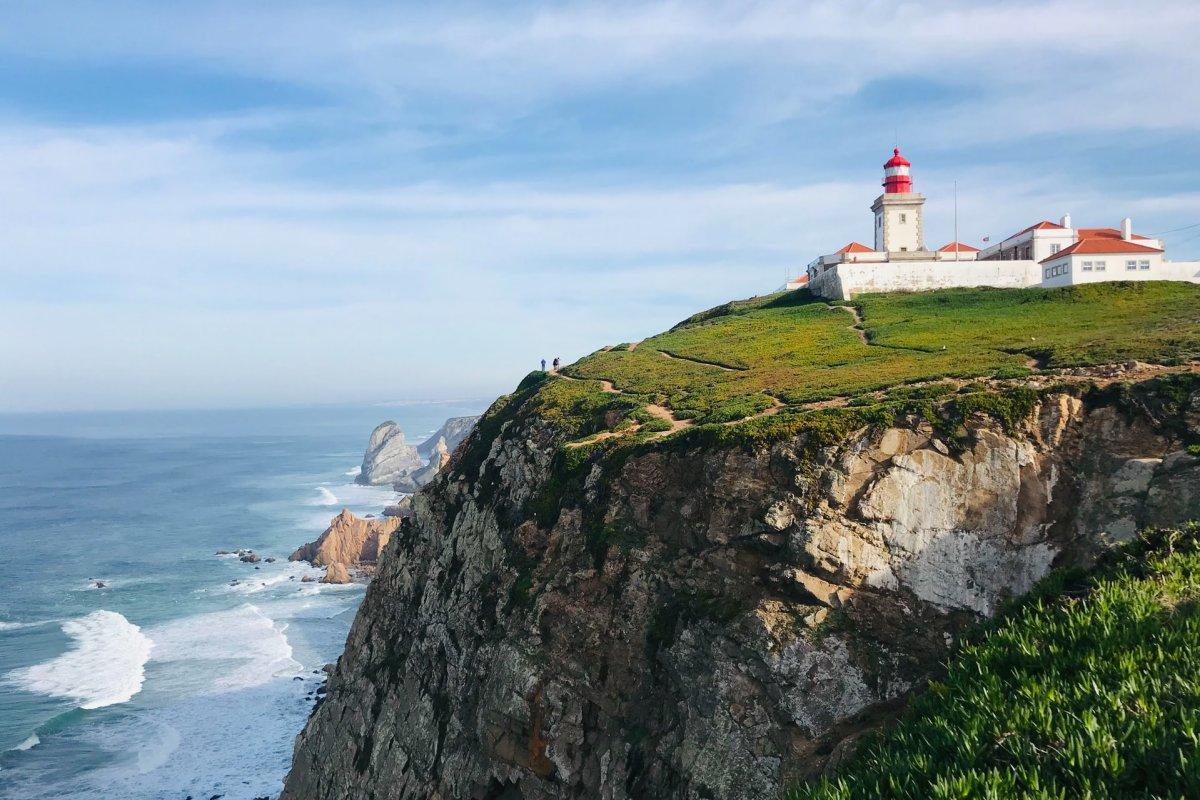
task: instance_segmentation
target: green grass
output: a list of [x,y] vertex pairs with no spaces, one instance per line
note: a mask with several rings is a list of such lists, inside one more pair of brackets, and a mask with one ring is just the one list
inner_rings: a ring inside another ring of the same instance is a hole
[[893,727],[868,737],[838,775],[793,789],[787,800],[929,799],[1086,798],[1200,798],[1200,549],[1194,524],[1182,531],[1158,531],[1113,556],[1088,577],[1077,571],[1053,575],[958,650],[943,681],[933,682]]
[[597,352],[569,366],[564,372],[578,378],[606,380],[643,401],[663,402],[680,416],[704,424],[741,419],[771,405],[770,396],[792,405],[893,389],[904,384],[948,378],[1018,377],[1029,374],[1031,360],[1052,368],[1139,360],[1169,365],[1200,357],[1200,286],[1182,283],[1151,282],[1130,284],[1101,284],[1060,289],[997,290],[969,289],[909,294],[867,295],[855,299],[869,343],[863,344],[848,311],[797,293],[732,303],[704,312],[636,346]]

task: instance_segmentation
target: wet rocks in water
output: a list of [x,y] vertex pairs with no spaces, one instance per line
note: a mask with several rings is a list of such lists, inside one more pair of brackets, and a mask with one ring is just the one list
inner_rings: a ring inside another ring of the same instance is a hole
[[93,588],[100,589],[106,588],[107,584],[101,580],[93,580],[92,584]]
[[351,582],[351,578],[348,570],[345,565],[338,563],[334,563],[329,565],[324,576],[320,582],[326,584],[347,584]]
[[273,563],[277,560],[276,559],[275,557],[267,557],[265,560],[266,563]]
[[301,580],[302,583],[310,583],[315,581],[314,577],[310,575],[304,575]]
[[261,558],[256,554],[252,552],[248,552],[239,556],[239,560],[245,563],[257,563],[261,561]]

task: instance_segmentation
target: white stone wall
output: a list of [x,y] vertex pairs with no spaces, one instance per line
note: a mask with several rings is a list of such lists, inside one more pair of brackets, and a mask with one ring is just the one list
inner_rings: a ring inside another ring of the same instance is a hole
[[1022,288],[1041,284],[1042,267],[1035,261],[912,261],[904,262],[841,264],[815,276],[809,286],[813,293],[828,299],[846,300],[858,294],[903,291],[926,291],[946,288],[971,287]]
[[[1200,283],[1200,262],[1178,262],[1163,260],[1161,253],[1132,253],[1130,254],[1073,255],[1044,264],[1042,285],[1052,287],[1114,281],[1143,281],[1164,280]],[[1149,261],[1149,269],[1127,270],[1126,261]],[[1046,277],[1045,270],[1066,266],[1067,271]],[[1103,271],[1097,270],[1095,266],[1101,260],[1106,265]],[[1083,269],[1084,262],[1091,262],[1094,269],[1088,270]]]

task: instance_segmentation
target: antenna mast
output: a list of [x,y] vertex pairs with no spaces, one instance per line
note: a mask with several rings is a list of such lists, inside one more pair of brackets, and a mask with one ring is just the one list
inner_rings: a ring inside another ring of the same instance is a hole
[[955,261],[959,261],[959,249],[958,215],[957,192],[957,180],[955,180],[953,185],[954,187],[954,241]]

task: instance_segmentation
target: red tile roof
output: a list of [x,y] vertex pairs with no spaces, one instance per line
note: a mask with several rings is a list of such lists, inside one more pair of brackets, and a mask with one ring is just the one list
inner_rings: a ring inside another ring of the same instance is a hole
[[[1077,230],[1077,233],[1080,238],[1092,238],[1097,237],[1101,238],[1122,239],[1122,232],[1114,228],[1082,228]],[[1134,239],[1146,240],[1148,237],[1136,234],[1132,234]]]
[[1056,229],[1064,229],[1062,225],[1044,220],[1019,231],[1009,236],[1005,240],[1016,237],[1033,230]]
[[938,249],[938,252],[955,252],[957,248],[957,252],[979,252],[979,248],[963,243],[951,242]]
[[856,242],[851,242],[836,252],[839,253],[865,253],[874,252],[871,248]]
[[1039,263],[1045,263],[1068,255],[1079,254],[1093,254],[1104,255],[1108,254],[1149,253],[1162,253],[1160,249],[1125,241],[1118,236],[1116,239],[1105,236],[1093,236],[1086,238],[1082,238],[1072,245],[1044,259]]

